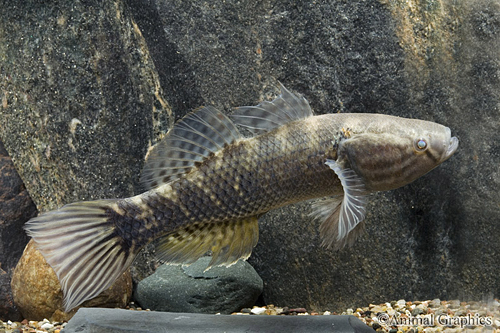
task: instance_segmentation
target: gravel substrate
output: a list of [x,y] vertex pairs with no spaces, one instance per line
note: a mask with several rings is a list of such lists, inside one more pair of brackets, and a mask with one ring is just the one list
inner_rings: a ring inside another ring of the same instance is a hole
[[0,332],[5,333],[25,333],[29,332],[32,333],[46,332],[59,333],[63,329],[66,324],[65,322],[51,322],[45,318],[43,321],[29,321],[25,319],[21,322],[12,322],[10,321],[4,322],[0,320]]
[[[341,313],[327,311],[321,312],[309,312],[303,308],[283,308],[272,305],[244,309],[232,315],[353,315],[377,331],[390,333],[411,332],[415,333],[424,332],[485,332],[500,333],[500,303],[497,299],[487,302],[460,302],[459,300],[443,301],[436,299],[432,300],[408,302],[400,300],[377,305],[373,304],[363,308],[349,309]],[[21,322],[0,321],[0,332],[11,333],[37,333],[48,332],[59,333],[67,323],[51,322],[46,319],[42,321],[31,321],[25,320]],[[130,310],[142,310],[131,304]]]
[[417,333],[422,332],[489,332],[500,333],[500,302],[496,299],[489,302],[460,302],[459,300],[443,301],[436,299],[432,300],[408,302],[404,300],[394,301],[377,305],[371,304],[367,307],[352,309],[339,313],[327,311],[323,312],[308,312],[302,308],[292,309],[275,307],[271,305],[264,307],[255,307],[251,309],[244,309],[235,315],[256,314],[271,315],[353,315],[372,328],[377,331],[394,333],[407,332]]

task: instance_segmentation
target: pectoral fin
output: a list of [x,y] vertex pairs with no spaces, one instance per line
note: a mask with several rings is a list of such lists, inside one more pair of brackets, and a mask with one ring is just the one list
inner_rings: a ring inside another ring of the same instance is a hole
[[327,160],[326,164],[336,173],[343,187],[344,195],[341,199],[338,197],[321,201],[314,204],[314,214],[322,219],[323,221],[320,227],[320,234],[323,240],[322,245],[331,248],[338,250],[347,245],[352,245],[357,237],[364,231],[364,220],[366,212],[367,197],[364,184],[361,178],[352,170],[348,168],[341,168],[334,160]]

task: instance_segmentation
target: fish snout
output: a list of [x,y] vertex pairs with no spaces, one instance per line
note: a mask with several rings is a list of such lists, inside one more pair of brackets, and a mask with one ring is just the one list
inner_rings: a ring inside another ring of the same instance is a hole
[[443,160],[444,161],[446,160],[454,154],[457,149],[459,144],[459,140],[455,137],[452,137],[450,140],[448,147],[444,155]]
[[457,137],[452,137],[451,135],[451,131],[447,126],[446,128],[446,132],[445,147],[441,162],[443,162],[450,158],[456,151],[458,147],[459,141]]

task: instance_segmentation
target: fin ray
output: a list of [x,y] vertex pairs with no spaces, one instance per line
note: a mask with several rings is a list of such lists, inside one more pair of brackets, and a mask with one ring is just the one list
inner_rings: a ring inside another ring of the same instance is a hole
[[96,201],[74,203],[64,206],[58,210],[42,214],[28,221],[24,227],[28,235],[34,239],[37,248],[54,270],[60,282],[64,295],[63,304],[66,312],[79,305],[86,300],[93,298],[109,287],[131,264],[140,249],[124,248],[123,240],[115,231],[114,223],[108,220],[106,212],[117,200],[100,200]]
[[348,168],[341,168],[334,160],[327,160],[326,164],[336,173],[340,180],[344,191],[343,197],[337,197],[330,199],[317,202],[313,205],[313,214],[317,217],[323,220],[320,229],[320,234],[323,240],[321,245],[338,250],[347,245],[352,245],[357,237],[364,231],[364,221],[366,213],[367,196],[362,179],[352,170]]
[[227,266],[233,264],[240,259],[247,259],[251,253],[258,240],[258,221],[257,217],[251,217],[246,219],[237,221],[197,223],[177,230],[176,231],[157,240],[157,256],[161,260],[171,264],[190,264],[194,262],[207,252],[212,250],[212,259],[207,269],[212,266],[226,265]]
[[167,134],[165,138],[154,147],[147,160],[141,176],[141,184],[145,190],[149,190],[170,182],[189,172],[196,162],[201,162],[211,154],[216,152],[223,148],[225,145],[230,144],[241,137],[240,133],[231,120],[221,112],[210,106],[209,106],[190,113],[174,125],[174,126]]
[[292,121],[309,117],[313,115],[312,111],[307,100],[303,97],[296,96],[280,84],[281,94],[272,101],[266,101],[262,102],[256,106],[245,106],[237,108],[234,114],[229,117],[237,124],[248,129],[256,135],[264,133]]

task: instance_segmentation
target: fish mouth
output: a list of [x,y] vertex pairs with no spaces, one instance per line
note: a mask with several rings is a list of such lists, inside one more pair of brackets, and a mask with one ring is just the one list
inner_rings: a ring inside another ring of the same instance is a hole
[[449,143],[447,148],[443,156],[442,162],[446,161],[449,158],[454,154],[458,147],[459,143],[459,142],[458,138],[454,137],[451,137],[451,130],[448,128],[447,128]]

